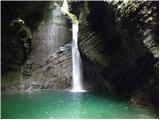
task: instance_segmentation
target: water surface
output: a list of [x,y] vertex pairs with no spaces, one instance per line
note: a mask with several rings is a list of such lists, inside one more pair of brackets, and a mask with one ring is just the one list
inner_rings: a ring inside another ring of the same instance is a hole
[[103,119],[112,118],[156,118],[156,114],[152,111],[148,109],[129,105],[126,101],[109,96],[106,96],[89,92],[77,93],[75,93],[67,91],[57,91],[50,90],[46,91],[42,91],[30,92],[32,93],[26,92],[12,93],[2,94],[2,108],[1,112],[2,118],[33,118],[31,119],[38,118],[36,119],[43,118],[93,118],[91,119],[98,118],[105,118]]

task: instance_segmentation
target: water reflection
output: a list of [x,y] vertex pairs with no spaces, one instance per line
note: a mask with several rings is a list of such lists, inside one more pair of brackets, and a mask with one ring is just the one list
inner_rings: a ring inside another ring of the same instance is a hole
[[[73,117],[74,118],[78,118],[82,117],[82,114],[80,113],[84,112],[84,105],[83,107],[84,98],[83,100],[84,95],[81,93],[72,93],[72,94],[69,99],[70,99],[67,106],[69,107],[67,107],[70,115],[69,116]],[[68,112],[66,113],[68,114]]]

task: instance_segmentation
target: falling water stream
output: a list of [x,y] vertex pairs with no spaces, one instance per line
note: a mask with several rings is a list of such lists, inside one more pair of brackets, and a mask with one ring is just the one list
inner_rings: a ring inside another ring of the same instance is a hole
[[83,92],[86,90],[83,90],[82,81],[83,80],[82,73],[82,64],[80,54],[78,48],[78,22],[77,17],[73,14],[69,12],[69,10],[67,0],[64,0],[63,4],[61,8],[61,11],[69,16],[72,22],[72,77],[73,75],[72,80],[72,90],[70,91],[75,92]]
[[82,81],[83,80],[82,73],[82,63],[80,55],[78,48],[78,23],[75,24],[72,24],[72,38],[73,36],[72,40],[73,38],[72,45],[72,67],[73,65],[72,74],[73,77],[72,90],[70,91],[75,92],[82,92],[86,90],[83,90]]

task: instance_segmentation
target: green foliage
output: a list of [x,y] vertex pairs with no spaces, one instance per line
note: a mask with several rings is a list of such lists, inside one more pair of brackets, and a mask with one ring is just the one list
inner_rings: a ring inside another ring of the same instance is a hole
[[61,8],[61,11],[69,16],[69,17],[74,24],[78,23],[77,17],[73,14],[69,12],[69,10],[67,0],[64,0],[64,2]]

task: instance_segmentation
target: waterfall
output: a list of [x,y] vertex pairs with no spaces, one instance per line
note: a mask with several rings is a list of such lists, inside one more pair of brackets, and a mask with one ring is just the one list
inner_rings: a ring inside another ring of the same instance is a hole
[[74,24],[73,22],[72,27],[72,40],[73,38],[72,43],[72,77],[73,75],[72,82],[73,80],[72,85],[72,90],[70,91],[75,92],[83,92],[84,90],[83,91],[82,80],[83,80],[82,73],[82,63],[80,55],[78,48],[78,23]]
[[72,21],[72,40],[73,38],[72,43],[72,90],[70,91],[75,92],[82,92],[86,90],[83,90],[82,81],[83,80],[82,73],[82,64],[80,54],[78,48],[78,22],[77,17],[73,14],[69,12],[69,9],[68,5],[67,0],[64,0],[63,4],[61,8],[61,11],[69,16]]

